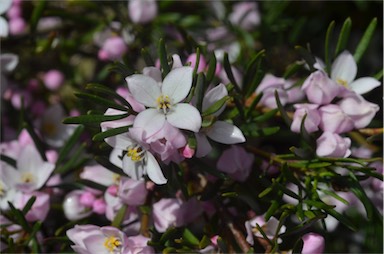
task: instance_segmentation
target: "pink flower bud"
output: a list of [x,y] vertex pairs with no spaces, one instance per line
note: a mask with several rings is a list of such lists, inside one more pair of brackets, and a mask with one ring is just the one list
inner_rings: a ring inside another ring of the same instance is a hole
[[314,132],[318,130],[318,126],[321,120],[320,115],[317,109],[319,105],[313,104],[296,104],[293,106],[297,109],[296,110],[293,117],[293,121],[291,125],[291,131],[298,133],[300,134],[302,121],[305,115],[306,115],[306,117],[304,123],[304,127],[307,132],[310,133]]
[[[200,54],[199,60],[199,64],[197,69],[197,73],[202,72],[204,71],[207,65],[206,62],[205,58],[201,55]],[[187,63],[191,63],[191,67],[195,68],[196,63],[197,59],[197,57],[196,53],[190,54],[186,61]]]
[[317,140],[317,145],[316,154],[320,157],[339,157],[344,158],[350,156],[351,152],[350,148],[351,142],[352,141],[348,138],[343,138],[337,134],[329,132],[324,132]]
[[117,36],[115,37],[108,38],[105,42],[100,52],[99,50],[99,58],[101,59],[105,59],[105,57],[109,60],[117,60],[121,58],[126,52],[127,50],[127,46],[122,38]]
[[51,70],[46,73],[45,74],[43,80],[45,85],[49,90],[54,91],[60,88],[64,81],[64,76],[61,71],[55,70]]
[[192,158],[195,152],[195,149],[193,149],[188,145],[186,145],[183,149],[182,153],[185,158]]
[[304,82],[302,86],[302,91],[303,89],[309,101],[309,102],[321,105],[325,104],[329,104],[335,97],[339,95],[340,91],[340,86],[334,81],[329,78],[325,72],[319,70],[311,74]]
[[147,23],[152,20],[157,16],[157,2],[154,0],[130,0],[128,4],[128,8],[130,19],[131,17],[132,22],[137,23]]
[[120,181],[120,185],[118,191],[118,195],[122,201],[124,203],[132,206],[136,206],[143,205],[145,202],[147,195],[148,192],[145,185],[145,181],[143,180],[124,179]]
[[51,164],[55,164],[58,158],[58,152],[55,150],[48,150],[47,152],[46,150],[46,155],[48,162],[53,163]]
[[96,199],[95,195],[93,193],[89,192],[84,192],[80,197],[80,203],[85,206],[90,207],[92,207],[94,202]]
[[119,189],[117,185],[112,185],[108,187],[107,190],[108,193],[113,196],[117,196],[118,190]]
[[93,204],[92,208],[93,212],[97,213],[98,214],[105,214],[106,208],[106,204],[104,200],[105,199],[98,199],[94,201]]
[[318,234],[312,233],[308,233],[302,237],[303,242],[304,242],[302,251],[300,252],[303,254],[318,254],[323,253],[324,249],[325,242],[324,237]]
[[106,50],[100,49],[98,52],[98,58],[103,61],[107,61],[109,59],[108,54]]
[[24,19],[20,18],[14,18],[9,20],[9,28],[10,34],[14,35],[18,35],[24,32],[26,28],[26,23]]
[[28,82],[28,84],[27,89],[32,92],[37,91],[39,87],[39,81],[36,79],[30,79]]
[[347,132],[353,129],[354,128],[354,124],[352,119],[342,111],[342,109],[337,105],[331,104],[323,106],[319,110],[319,112],[321,117],[320,128],[324,131],[335,133],[339,133],[338,134]]
[[153,204],[153,218],[155,227],[157,231],[162,233],[166,231],[168,227],[173,226],[180,226],[181,224],[181,207],[182,203],[178,199],[174,199],[170,198],[168,199],[162,198],[164,199],[161,199],[157,202]]
[[14,19],[19,18],[23,15],[22,14],[20,6],[16,5],[12,5],[10,8],[9,10],[8,8],[7,14],[6,12],[8,18],[10,19]]

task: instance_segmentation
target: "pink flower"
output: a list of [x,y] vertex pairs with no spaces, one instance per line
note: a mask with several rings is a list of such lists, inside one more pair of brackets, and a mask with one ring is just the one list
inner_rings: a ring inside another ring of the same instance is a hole
[[142,24],[147,23],[154,19],[157,15],[157,2],[154,0],[129,0],[129,1],[128,5],[129,15],[131,19],[134,23],[140,23]]
[[165,232],[168,228],[172,226],[177,227],[182,225],[182,218],[181,209],[182,203],[180,200],[173,198],[164,198],[153,204],[153,218],[155,227],[157,231],[161,233]]
[[324,237],[318,234],[314,233],[307,233],[309,234],[305,234],[302,238],[303,242],[304,242],[302,251],[300,252],[303,254],[318,254],[323,253],[324,249],[325,241]]
[[109,38],[105,40],[102,48],[100,49],[99,54],[99,58],[102,60],[119,60],[126,53],[128,49],[126,44],[123,39],[123,38],[116,36]]
[[34,191],[36,192],[28,193],[24,193],[18,192],[16,195],[14,203],[15,207],[21,209],[26,205],[28,201],[33,195],[37,198],[31,208],[25,216],[27,220],[27,221],[31,222],[39,220],[40,221],[44,221],[49,211],[50,207],[50,195],[46,193],[42,192]]
[[64,77],[63,73],[58,70],[50,70],[44,74],[43,80],[45,85],[49,90],[54,91],[60,88],[64,81]]
[[146,188],[145,182],[144,180],[122,179],[120,182],[118,191],[117,195],[122,201],[124,203],[131,206],[136,206],[143,205],[145,202],[147,195],[148,192]]
[[[199,60],[199,64],[197,69],[197,73],[202,72],[204,71],[207,66],[205,59],[202,54],[201,56],[200,54]],[[196,53],[192,53],[194,54],[189,55],[186,61],[186,63],[191,63],[191,67],[194,68],[195,68],[196,63],[197,59]]]
[[351,151],[350,149],[351,141],[349,138],[343,138],[337,134],[329,132],[324,132],[317,140],[317,145],[316,154],[320,157],[340,157],[345,158],[351,155]]
[[270,108],[276,108],[277,106],[275,96],[275,90],[278,93],[280,101],[283,106],[288,102],[288,95],[284,88],[286,85],[286,80],[282,78],[279,78],[271,74],[266,74],[261,82],[257,88],[255,92],[258,94],[262,92],[263,94],[261,101],[260,99],[260,104]]
[[360,95],[354,93],[350,93],[347,97],[343,98],[338,104],[343,112],[350,117],[353,121],[354,127],[357,129],[363,128],[369,125],[372,120],[376,114],[379,110],[379,106],[373,103],[367,101]]
[[94,165],[92,166],[85,166],[83,171],[80,175],[80,178],[89,180],[105,186],[110,186],[119,182],[120,177],[121,176],[117,174],[100,165]]
[[[279,222],[276,218],[272,217],[267,221],[265,221],[264,216],[265,215],[261,215],[254,218],[245,222],[245,227],[247,232],[247,236],[246,238],[247,242],[251,244],[252,246],[254,243],[254,236],[258,237],[263,238],[263,236],[259,231],[255,225],[259,225],[263,230],[266,235],[270,240],[274,239],[276,232],[278,228]],[[284,225],[279,229],[279,234],[281,234],[285,232],[286,228]],[[281,239],[279,237],[278,242],[281,242]]]
[[354,127],[354,123],[352,119],[337,105],[333,104],[329,104],[329,105],[322,106],[319,110],[321,118],[320,127],[323,131],[331,132],[334,133],[338,133],[338,134],[347,132],[353,129]]
[[81,190],[75,190],[70,192],[64,197],[63,205],[63,209],[65,217],[69,220],[78,220],[86,217],[93,213],[89,206],[82,204],[80,200],[82,196],[85,191]]
[[149,108],[139,113],[136,117],[134,123],[134,127],[138,127],[144,129],[146,138],[151,136],[160,130],[166,122],[177,128],[184,129],[196,132],[200,129],[202,120],[199,111],[194,107],[187,103],[180,103],[188,94],[192,85],[192,73],[193,69],[190,67],[181,67],[172,70],[164,79],[161,88],[154,78],[138,74],[132,75],[126,78],[128,85],[130,91],[136,100]]
[[246,152],[246,151],[243,147],[239,146],[232,145],[229,149],[225,150],[220,157],[217,163],[217,168],[222,171],[230,175],[234,179],[241,182],[244,182],[250,174],[254,160],[254,156],[250,153]]
[[95,200],[92,205],[92,211],[96,213],[97,214],[105,214],[106,210],[106,205],[107,207],[106,203],[103,198],[98,198],[100,199]]
[[150,239],[141,235],[137,235],[135,236],[131,236],[127,238],[127,254],[139,254],[143,253],[144,254],[155,253],[154,249],[150,246],[147,245],[147,244]]
[[230,13],[229,18],[230,22],[237,25],[241,27],[246,30],[249,30],[260,24],[261,20],[260,14],[258,10],[258,8],[255,2],[241,2],[234,4],[232,13]]
[[291,126],[291,131],[298,133],[300,133],[302,121],[304,117],[305,115],[306,117],[304,123],[304,127],[307,132],[310,133],[317,131],[321,120],[320,115],[317,109],[319,105],[313,104],[295,104],[294,106],[296,110],[294,114],[293,119]]
[[9,30],[10,34],[14,35],[18,35],[23,33],[25,30],[27,26],[27,24],[23,18],[19,17],[15,18],[13,18],[9,20]]
[[325,72],[319,70],[312,73],[304,82],[302,86],[302,91],[303,89],[310,103],[319,104],[319,105],[328,104],[337,96],[340,94],[340,86],[334,81],[329,78]]

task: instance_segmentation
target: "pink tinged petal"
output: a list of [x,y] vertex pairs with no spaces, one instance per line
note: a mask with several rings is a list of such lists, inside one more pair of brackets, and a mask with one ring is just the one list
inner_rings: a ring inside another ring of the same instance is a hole
[[323,253],[325,244],[325,240],[324,237],[318,234],[312,233],[308,233],[302,237],[304,244],[303,243],[303,248],[301,252],[302,254],[306,254]]
[[152,78],[157,82],[159,83],[162,82],[162,78],[160,69],[152,66],[148,67],[143,68],[143,74]]
[[149,152],[147,152],[146,165],[146,169],[148,177],[155,183],[159,185],[165,184],[167,183],[167,179],[165,178],[159,165],[157,161],[153,155]]
[[347,84],[349,84],[355,79],[357,72],[357,65],[352,55],[347,51],[343,51],[335,60],[332,65],[331,72],[331,79],[337,82],[339,81],[337,80],[343,80],[347,82]]
[[189,130],[194,132],[198,132],[201,126],[202,120],[202,119],[198,110],[194,107],[186,103],[178,103],[180,104],[173,105],[171,110],[166,116],[167,121],[173,126],[177,128]]
[[[134,115],[131,115],[127,117],[119,120],[112,121],[108,121],[100,123],[100,124],[102,131],[105,131],[110,128],[116,128],[124,126],[132,125],[134,121],[135,117]],[[121,115],[127,113],[119,110],[108,108],[104,114],[105,115]]]
[[[219,100],[228,95],[228,92],[225,86],[221,82],[219,85],[210,90],[205,94],[203,99],[202,108],[203,112],[212,105]],[[224,110],[225,109],[225,105],[224,105],[214,114],[217,116],[221,114]]]
[[212,147],[209,142],[205,134],[199,133],[195,133],[196,140],[197,142],[197,146],[196,157],[200,158],[206,156],[212,149]]
[[380,82],[374,78],[370,77],[364,77],[356,80],[349,85],[352,90],[358,94],[363,94],[368,92],[381,85],[381,82]]
[[181,67],[172,70],[164,79],[161,89],[162,93],[170,98],[173,105],[183,100],[188,94],[191,88],[192,84],[192,77],[193,69],[190,67]]
[[163,126],[166,120],[166,118],[164,114],[159,112],[157,109],[148,109],[141,112],[136,116],[133,127],[136,128],[140,128],[144,129],[144,138],[150,137],[151,136],[159,131]]
[[157,83],[153,78],[143,75],[139,74],[135,74],[126,78],[127,84],[128,82],[128,87],[130,91],[133,96],[138,102],[143,104],[148,107],[154,107],[158,106],[156,101],[157,99],[161,94],[160,88]]
[[85,247],[90,253],[94,253],[103,254],[103,253],[108,254],[110,253],[106,247],[104,245],[106,238],[103,234],[99,234],[101,235],[96,235],[90,236],[84,239],[84,243]]
[[242,132],[239,128],[232,124],[222,121],[218,121],[213,124],[213,125],[209,131],[207,132],[207,136],[213,140],[220,143],[227,144],[235,144],[245,142],[245,138]]

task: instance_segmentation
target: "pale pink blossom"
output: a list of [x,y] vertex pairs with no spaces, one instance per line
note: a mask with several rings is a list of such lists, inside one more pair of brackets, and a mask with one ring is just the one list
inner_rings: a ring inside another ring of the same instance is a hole
[[182,225],[182,216],[181,211],[182,203],[179,199],[171,198],[164,198],[153,204],[152,208],[154,224],[157,231],[161,233],[165,232],[169,227],[173,226],[177,227]]
[[256,3],[254,2],[240,2],[233,5],[233,10],[229,15],[229,19],[232,23],[237,25],[241,27],[246,30],[249,30],[253,28],[261,23],[261,19],[259,11]]
[[100,199],[96,199],[92,204],[92,211],[97,214],[105,214],[106,210],[106,207],[107,205],[104,199],[102,198],[98,198]]
[[188,94],[192,85],[192,73],[193,69],[190,67],[180,67],[172,70],[165,78],[160,86],[153,78],[139,74],[135,74],[128,77],[126,79],[130,91],[136,100],[149,108],[139,113],[136,117],[134,123],[134,127],[144,128],[145,133],[145,137],[150,137],[161,129],[166,122],[177,128],[189,130],[196,132],[200,129],[202,120],[199,111],[194,107],[186,103],[180,103]]
[[80,175],[80,178],[89,180],[102,185],[106,186],[110,186],[114,184],[118,184],[118,183],[120,179],[120,175],[117,174],[100,165],[96,164],[96,165],[89,166],[85,166],[83,171]]
[[350,93],[349,95],[338,102],[338,104],[343,112],[350,117],[353,121],[354,127],[357,129],[364,128],[369,125],[372,120],[376,114],[380,110],[379,106],[373,103],[366,101],[362,96],[358,94],[354,94]]
[[303,82],[302,89],[305,93],[310,103],[322,105],[324,104],[328,104],[335,98],[340,94],[340,86],[336,82],[329,78],[327,74],[323,71],[319,70],[313,73]]
[[62,72],[58,70],[50,70],[44,74],[43,80],[45,85],[49,90],[54,91],[60,88],[62,85],[64,81],[64,76]]
[[87,205],[82,204],[80,200],[82,196],[85,191],[81,190],[76,190],[69,192],[64,198],[63,205],[63,209],[65,217],[69,220],[78,220],[87,217],[91,214],[92,214],[92,209]]
[[[203,55],[200,55],[199,60],[199,64],[197,69],[197,73],[202,72],[204,71],[207,66],[207,64]],[[192,68],[195,68],[197,59],[197,57],[196,53],[192,53],[194,54],[189,55],[186,61],[187,64],[190,63]]]
[[263,95],[259,103],[269,108],[276,108],[277,106],[276,100],[275,97],[275,91],[277,92],[281,103],[284,106],[287,102],[288,104],[288,95],[284,87],[286,86],[286,80],[282,78],[279,78],[271,74],[266,74],[263,79],[260,83],[255,92],[258,94],[262,92],[264,94]]
[[157,2],[154,0],[129,0],[128,7],[129,15],[131,19],[134,23],[140,23],[142,24],[147,23],[153,20],[157,15]]
[[143,205],[145,202],[147,195],[148,192],[146,188],[145,182],[144,180],[122,179],[120,182],[117,194],[118,196],[122,201],[124,203],[130,206],[136,206]]
[[127,52],[128,48],[123,38],[117,36],[113,36],[105,40],[102,47],[99,52],[99,58],[102,60],[112,60],[112,61],[121,59],[123,55]]
[[307,233],[302,237],[303,243],[303,247],[301,253],[304,254],[318,254],[323,253],[325,245],[325,241],[324,237],[318,234],[314,233]]
[[25,216],[26,220],[30,222],[37,221],[44,221],[50,209],[50,195],[46,193],[37,191],[30,193],[26,193],[18,192],[16,195],[14,202],[15,207],[19,209],[23,209],[26,204],[33,195],[36,199],[31,208],[27,213]]
[[[262,216],[257,216],[254,218],[245,222],[245,227],[247,232],[247,236],[246,238],[247,242],[251,244],[252,246],[254,243],[254,236],[258,237],[263,238],[263,236],[259,231],[255,225],[259,225],[263,230],[265,234],[270,240],[274,239],[276,233],[281,234],[285,232],[286,228],[284,225],[280,227],[279,231],[277,233],[279,222],[276,218],[272,217],[267,221],[265,221],[264,215],[260,215]],[[278,239],[278,243],[279,242],[283,241],[279,238]]]
[[247,152],[244,148],[240,146],[232,145],[229,149],[225,150],[220,157],[217,162],[217,167],[219,170],[224,172],[231,176],[234,179],[241,182],[245,181],[251,172],[253,163],[255,158],[252,154]]
[[27,25],[26,21],[21,17],[16,17],[18,18],[13,18],[9,20],[9,33],[13,35],[19,35],[23,33],[26,29]]
[[351,142],[352,141],[348,138],[344,138],[339,135],[335,133],[328,132],[324,132],[317,140],[317,145],[316,154],[320,157],[333,157],[337,158],[338,157],[345,158],[350,156],[351,152],[350,148]]
[[318,127],[320,123],[321,119],[320,115],[318,111],[318,105],[314,104],[295,104],[294,106],[296,110],[295,111],[290,129],[294,132],[299,133],[301,132],[301,126],[304,116],[306,116],[304,123],[304,127],[307,132],[310,133],[317,131],[319,129]]
[[354,128],[354,123],[351,117],[348,116],[341,108],[341,107],[335,104],[328,104],[330,105],[325,105],[320,108],[319,111],[321,117],[320,128],[324,131],[335,133],[339,133],[337,134],[344,133],[350,131]]
[[9,202],[13,203],[15,199],[17,193],[16,184],[18,180],[19,175],[16,169],[11,166],[8,164],[2,161],[0,161],[0,209],[3,210],[8,210],[9,208],[8,202]]
[[152,247],[147,244],[150,239],[150,238],[140,235],[135,235],[137,236],[131,236],[127,238],[127,254],[146,254],[155,253],[154,249]]

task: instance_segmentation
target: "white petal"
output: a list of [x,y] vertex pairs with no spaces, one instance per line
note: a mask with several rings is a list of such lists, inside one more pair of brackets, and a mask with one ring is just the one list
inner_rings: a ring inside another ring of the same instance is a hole
[[223,121],[218,121],[213,124],[213,125],[207,134],[207,136],[217,142],[225,144],[235,144],[245,142],[245,138],[243,134],[239,128],[233,125]]
[[159,87],[157,82],[152,78],[144,75],[139,74],[135,74],[126,78],[127,84],[128,82],[128,87],[130,91],[133,96],[138,102],[143,104],[148,107],[156,107],[157,105],[156,101],[157,99],[161,94],[160,87]]
[[123,150],[127,150],[127,147],[131,145],[136,142],[129,137],[128,137],[126,133],[122,133],[124,134],[120,134],[106,138],[105,140],[106,144],[107,142],[111,147]]
[[36,172],[37,172],[37,176],[36,189],[40,189],[46,182],[50,176],[53,171],[55,167],[55,165],[48,162],[45,162],[41,165],[40,165],[38,169],[31,169]]
[[191,88],[192,84],[192,77],[193,69],[190,67],[181,67],[172,70],[164,79],[161,89],[162,93],[170,98],[172,103],[175,104],[179,102],[185,98],[188,94]]
[[206,156],[212,149],[212,147],[209,142],[205,134],[200,133],[196,133],[195,135],[197,143],[197,146],[196,157],[200,158]]
[[167,183],[167,179],[165,178],[157,161],[153,155],[149,152],[146,153],[147,157],[147,161],[146,168],[147,174],[152,181],[159,185]]
[[198,132],[201,126],[202,120],[199,111],[194,107],[186,103],[180,103],[172,106],[172,111],[168,113],[166,117],[168,122],[173,126],[177,128],[189,130],[194,132]]
[[162,112],[161,114],[157,109],[146,109],[138,114],[135,119],[133,127],[136,128],[140,128],[144,129],[144,131],[143,138],[147,138],[151,136],[160,130],[163,126],[165,122],[165,116]]
[[129,157],[125,155],[124,154],[123,161],[123,171],[134,180],[141,180],[144,173],[144,162],[142,161],[136,162],[134,161]]
[[[1,70],[5,72],[10,72],[15,69],[19,61],[19,57],[17,55],[10,53],[0,54],[0,62]],[[2,30],[1,28],[0,30]]]
[[152,78],[156,81],[160,83],[161,81],[162,83],[162,78],[160,69],[156,68],[157,67],[149,66],[151,67],[147,67],[143,68],[143,74]]
[[339,80],[343,80],[347,82],[349,84],[355,79],[357,72],[357,65],[352,55],[347,51],[343,51],[335,60],[332,65],[331,74],[331,79],[337,82]]
[[[220,83],[219,85],[210,90],[204,95],[202,107],[203,112],[212,105],[219,100],[228,95],[228,92],[225,86],[226,85],[224,85]],[[216,116],[220,114],[225,109],[225,105],[223,105],[223,106],[220,110],[215,113]]]
[[380,86],[381,82],[380,82],[374,78],[370,77],[364,77],[356,80],[350,84],[350,88],[355,92],[358,94],[363,94],[368,92],[379,86]]
[[20,172],[32,172],[37,171],[41,164],[43,164],[43,161],[39,153],[36,148],[32,145],[28,145],[22,150],[20,155],[17,161],[17,170]]
[[9,32],[8,23],[4,18],[0,16],[0,38],[3,37],[8,37]]
[[6,12],[11,6],[12,2],[12,0],[1,0],[0,3],[0,14],[2,14]]

